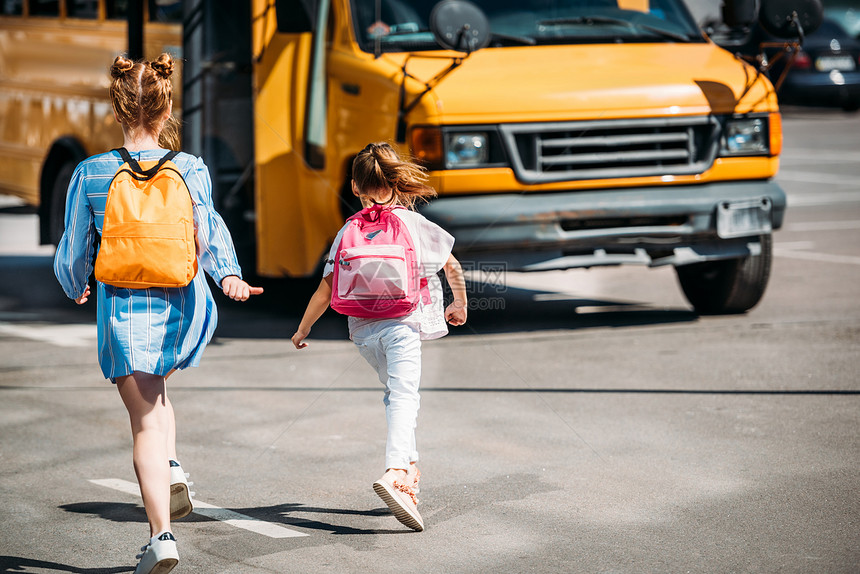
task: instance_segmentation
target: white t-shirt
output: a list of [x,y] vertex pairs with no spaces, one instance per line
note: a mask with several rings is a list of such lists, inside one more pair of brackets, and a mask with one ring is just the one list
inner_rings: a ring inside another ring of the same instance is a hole
[[[448,330],[444,315],[443,291],[441,281],[437,274],[445,265],[451,253],[455,239],[443,229],[420,214],[406,209],[397,209],[393,212],[404,222],[415,246],[420,278],[427,279],[430,296],[430,304],[424,304],[423,299],[413,313],[393,320],[413,326],[419,331],[422,340],[435,339],[447,334]],[[344,231],[348,224],[344,224],[338,233],[330,249],[329,256],[323,271],[324,278],[333,273],[335,256]],[[373,322],[393,319],[383,319],[348,317],[350,335],[359,328]]]

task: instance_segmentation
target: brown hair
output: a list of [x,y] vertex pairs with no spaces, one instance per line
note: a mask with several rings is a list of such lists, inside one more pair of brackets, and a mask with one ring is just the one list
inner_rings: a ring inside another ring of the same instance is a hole
[[113,108],[120,121],[133,131],[142,130],[159,137],[159,145],[172,150],[179,150],[179,123],[172,114],[168,118],[162,125],[161,120],[169,109],[172,101],[172,86],[169,78],[175,67],[173,58],[168,53],[164,53],[154,62],[140,61],[135,62],[123,56],[118,56],[110,69],[112,80],[110,88],[110,96]]
[[426,170],[409,159],[401,158],[387,142],[369,143],[353,160],[352,177],[361,195],[377,190],[391,189],[393,193],[389,204],[399,204],[411,209],[417,200],[425,200],[436,195],[436,191],[425,183],[427,179]]

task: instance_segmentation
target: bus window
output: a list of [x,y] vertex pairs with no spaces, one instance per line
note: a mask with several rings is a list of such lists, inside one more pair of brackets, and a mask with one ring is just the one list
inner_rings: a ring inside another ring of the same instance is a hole
[[156,22],[175,23],[181,23],[183,16],[183,2],[180,0],[149,0],[149,9],[150,21]]
[[[526,2],[519,0],[472,0],[489,19],[489,26],[494,34],[494,46],[519,45],[558,45],[608,42],[641,43],[677,41],[704,42],[697,26],[682,3],[675,0],[581,0],[573,2],[555,0]],[[437,50],[438,46],[429,27],[430,16],[437,0],[351,0],[355,33],[361,49],[367,52],[404,52]]]
[[59,17],[59,0],[30,0],[29,5],[29,15],[34,16]]
[[22,15],[23,0],[3,0],[0,4],[0,15]]
[[[127,49],[126,21],[132,1],[124,0],[0,0],[0,40],[10,40],[0,46],[0,195],[15,196],[28,205],[38,206],[40,218],[40,242],[57,243],[63,231],[65,199],[70,177],[77,163],[89,156],[112,148],[122,141],[122,134],[113,117],[108,91],[110,64],[116,56]],[[165,21],[150,22],[147,17],[144,53],[150,59],[165,51],[181,56],[182,24]],[[181,115],[181,68],[174,86],[174,112]],[[150,5],[148,0],[141,4],[145,16]],[[158,0],[159,7],[174,3]],[[7,60],[17,64],[7,66]]]
[[317,169],[325,168],[326,126],[326,113],[327,105],[325,61],[326,57],[326,30],[322,29],[322,23],[328,23],[329,1],[322,0],[319,4],[318,9],[317,20],[320,24],[314,34],[311,75],[309,84],[306,135],[306,156],[310,166]]
[[67,0],[66,5],[68,17],[72,18],[91,19],[98,19],[98,0]]
[[108,19],[126,19],[128,16],[129,0],[108,0],[105,2],[106,8],[106,15]]

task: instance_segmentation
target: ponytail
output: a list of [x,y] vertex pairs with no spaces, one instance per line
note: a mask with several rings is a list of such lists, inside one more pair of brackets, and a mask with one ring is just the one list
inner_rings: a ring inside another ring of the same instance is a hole
[[361,196],[375,190],[391,189],[392,193],[391,199],[387,204],[398,204],[412,209],[418,200],[425,200],[436,196],[436,191],[426,184],[427,178],[425,169],[409,159],[401,158],[393,148],[386,142],[368,144],[356,157],[353,162],[352,176]]

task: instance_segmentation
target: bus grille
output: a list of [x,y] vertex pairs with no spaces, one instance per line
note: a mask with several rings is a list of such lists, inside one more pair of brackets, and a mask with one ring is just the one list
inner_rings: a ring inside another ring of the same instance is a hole
[[709,169],[718,151],[720,131],[718,122],[711,116],[522,124],[508,124],[500,126],[503,140],[517,178],[524,183],[546,183],[559,181],[697,174]]

